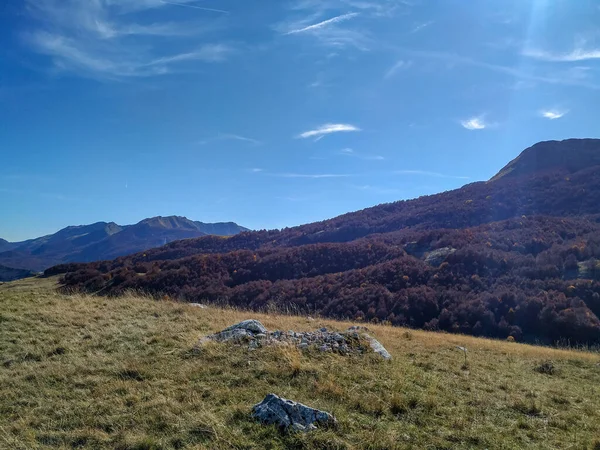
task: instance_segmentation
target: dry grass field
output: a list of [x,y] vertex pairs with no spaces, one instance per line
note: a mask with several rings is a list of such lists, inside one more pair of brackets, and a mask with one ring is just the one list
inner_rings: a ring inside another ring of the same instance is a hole
[[[250,350],[239,346],[215,343],[193,350],[200,337],[247,318],[258,318],[269,330],[314,330],[322,326],[342,331],[352,324],[322,319],[211,308],[203,309],[183,304],[135,297],[109,298],[61,295],[54,291],[56,279],[30,279],[0,285],[0,449],[63,448],[164,449],[406,449],[600,449],[600,354],[573,350],[561,350],[454,335],[432,333],[373,325],[368,327],[394,357],[389,363],[371,354],[345,357],[281,346]],[[274,427],[256,423],[250,416],[251,407],[270,392],[334,413],[339,427],[306,434],[282,434]],[[462,354],[455,346],[468,348],[467,365]]]

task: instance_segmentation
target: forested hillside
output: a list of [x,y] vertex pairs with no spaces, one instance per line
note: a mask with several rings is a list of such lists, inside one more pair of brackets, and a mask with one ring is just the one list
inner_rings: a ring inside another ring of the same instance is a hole
[[64,288],[112,295],[133,289],[189,301],[217,302],[258,309],[276,307],[331,316],[482,335],[520,340],[552,342],[565,339],[573,343],[600,343],[600,268],[596,260],[600,257],[600,167],[596,158],[600,151],[599,140],[571,140],[537,144],[511,163],[489,182],[473,183],[461,189],[419,199],[382,205],[322,222],[278,231],[248,232],[227,239],[212,237],[176,242],[160,248],[107,262],[58,266],[49,270],[48,274],[64,273]]

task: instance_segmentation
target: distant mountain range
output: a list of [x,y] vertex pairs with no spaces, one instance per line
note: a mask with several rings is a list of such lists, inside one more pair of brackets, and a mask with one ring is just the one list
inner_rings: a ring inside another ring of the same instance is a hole
[[177,242],[105,263],[63,265],[48,269],[47,274],[62,274],[66,289],[78,288],[90,293],[115,295],[131,289],[191,301],[228,303],[237,307],[259,309],[278,307],[288,310],[445,331],[542,342],[600,343],[600,139],[573,139],[539,143],[525,150],[488,181],[475,182],[455,190],[407,201],[384,204],[319,222],[281,230],[247,232],[227,239],[204,237]]
[[[42,271],[51,266],[62,263],[75,262],[87,262],[111,259],[163,245],[176,240],[199,237],[208,235],[229,236],[249,230],[234,223],[204,223],[190,220],[184,217],[170,216],[172,217],[157,217],[146,219],[134,225],[119,225],[113,222],[100,222],[89,225],[67,227],[54,234],[21,242],[9,242],[0,238],[0,265],[15,269],[22,269],[26,271]],[[6,281],[2,276],[0,271],[0,281]]]

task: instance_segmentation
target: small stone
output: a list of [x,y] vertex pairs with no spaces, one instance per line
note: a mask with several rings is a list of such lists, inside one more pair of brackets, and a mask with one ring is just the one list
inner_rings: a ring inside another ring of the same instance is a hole
[[327,328],[325,327],[323,327],[319,329],[319,331],[324,333],[327,332]]
[[319,347],[319,350],[322,352],[327,352],[331,351],[331,347],[327,345],[323,345]]
[[304,350],[308,348],[309,347],[308,343],[303,342],[305,343],[300,343],[298,346],[299,349]]

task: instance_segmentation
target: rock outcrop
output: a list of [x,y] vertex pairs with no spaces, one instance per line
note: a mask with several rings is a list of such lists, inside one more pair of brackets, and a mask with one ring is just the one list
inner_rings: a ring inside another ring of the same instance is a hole
[[210,341],[225,342],[247,345],[250,350],[274,344],[284,344],[293,345],[302,350],[315,349],[322,352],[333,352],[341,355],[364,354],[371,350],[386,360],[391,360],[391,356],[381,343],[367,333],[367,328],[358,326],[351,327],[345,332],[328,331],[326,327],[313,332],[277,331],[269,332],[258,320],[246,320],[229,327],[220,332],[201,339],[200,344]]
[[273,424],[278,425],[282,430],[305,431],[313,430],[320,426],[328,427],[336,425],[337,421],[334,416],[329,413],[315,409],[293,401],[282,398],[274,394],[268,394],[263,401],[257,404],[253,408],[253,417],[266,424]]

